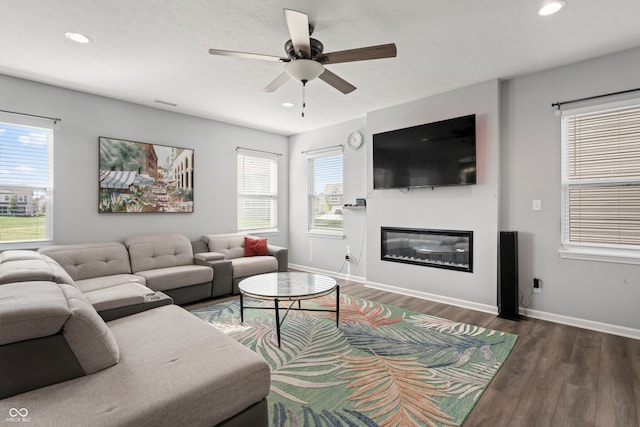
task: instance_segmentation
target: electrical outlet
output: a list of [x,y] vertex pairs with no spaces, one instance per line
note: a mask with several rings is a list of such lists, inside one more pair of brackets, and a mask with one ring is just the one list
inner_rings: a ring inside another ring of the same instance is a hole
[[534,278],[533,281],[533,293],[540,293],[541,291],[541,280],[537,278]]
[[541,211],[542,208],[541,201],[540,199],[534,199],[532,202],[532,210],[535,211]]

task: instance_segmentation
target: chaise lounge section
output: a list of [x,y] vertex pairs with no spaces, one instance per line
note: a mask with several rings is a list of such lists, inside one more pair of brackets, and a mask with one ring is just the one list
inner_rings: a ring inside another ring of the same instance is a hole
[[71,285],[44,281],[0,284],[0,413],[11,414],[11,407],[28,411],[29,425],[156,426],[188,425],[192,426],[239,425],[266,426],[268,422],[266,399],[270,385],[270,367],[260,356],[175,305],[162,306],[105,323],[78,289]]

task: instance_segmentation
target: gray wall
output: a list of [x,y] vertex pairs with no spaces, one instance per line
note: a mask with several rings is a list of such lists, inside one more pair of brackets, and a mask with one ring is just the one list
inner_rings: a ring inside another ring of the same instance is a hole
[[[640,266],[601,262],[561,259],[558,254],[561,242],[560,214],[561,210],[560,117],[553,114],[551,103],[620,91],[640,87],[640,48],[502,82],[501,90],[502,114],[501,186],[502,201],[500,206],[501,228],[518,230],[520,234],[520,287],[527,296],[530,292],[532,277],[542,278],[541,294],[534,294],[530,309],[546,313],[543,317],[566,316],[574,319],[557,319],[580,325],[580,319],[636,329],[640,329]],[[541,199],[542,211],[532,211],[532,199]],[[608,103],[611,99],[597,101]],[[640,97],[640,91],[633,96]]]
[[[118,101],[106,98],[0,75],[0,109],[62,118],[62,127],[54,133],[54,243],[83,242],[121,240],[124,236],[135,233],[174,232],[184,234],[193,240],[206,233],[231,232],[236,231],[236,145],[281,153],[279,172],[279,234],[268,236],[270,242],[285,246],[288,241],[288,137]],[[194,213],[186,214],[171,213],[159,214],[97,214],[98,166],[98,136],[105,136],[150,143],[183,147],[194,149]]]
[[[366,279],[369,285],[492,311],[496,303],[496,268],[498,212],[498,81],[492,81],[384,110],[368,113],[366,120],[357,120],[290,137],[290,262],[312,269],[336,272],[342,265],[347,244],[356,255],[364,248],[358,265],[352,265],[352,274]],[[478,156],[479,172],[477,185],[405,191],[372,189],[371,172],[372,157],[371,144],[373,133],[470,114],[477,114],[478,130]],[[354,203],[357,197],[367,197],[367,210],[345,210],[345,240],[306,236],[307,219],[306,215],[307,179],[306,157],[300,151],[344,143],[349,132],[357,129],[365,130],[365,142],[359,150],[345,149],[344,176],[345,203]],[[469,230],[474,230],[474,272],[470,273],[380,261],[380,226]]]
[[367,217],[366,210],[347,209],[343,211],[344,224],[344,239],[313,236],[307,235],[307,157],[302,151],[344,144],[343,202],[355,204],[355,198],[364,198],[366,194],[366,184],[367,152],[370,139],[366,139],[362,147],[354,151],[346,146],[348,134],[355,130],[366,131],[366,123],[364,119],[360,119],[290,137],[290,182],[289,186],[290,196],[289,212],[290,216],[289,233],[289,260],[291,264],[307,268],[345,275],[349,272],[344,260],[348,246],[353,256],[350,266],[350,278],[357,280],[364,280],[366,269],[365,229]]
[[[406,293],[418,296],[426,296],[454,303],[461,299],[466,305],[473,304],[479,309],[492,310],[496,304],[497,251],[499,167],[499,138],[498,81],[491,81],[367,114],[368,136],[376,133],[476,113],[477,130],[477,184],[469,186],[437,187],[433,189],[397,190],[374,190],[368,198],[367,215],[367,281],[378,287],[384,285],[401,288]],[[474,232],[473,273],[384,261],[380,260],[380,230],[382,226],[452,230],[470,230]],[[372,154],[369,145],[368,158],[367,187],[372,189]]]

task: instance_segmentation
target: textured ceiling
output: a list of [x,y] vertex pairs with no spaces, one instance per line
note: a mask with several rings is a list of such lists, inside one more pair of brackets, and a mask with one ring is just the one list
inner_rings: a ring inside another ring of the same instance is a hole
[[[287,1],[157,0],[2,0],[0,16],[0,73],[164,109],[288,135],[303,132],[364,116],[368,112],[491,79],[505,78],[640,46],[640,0],[568,0],[568,6],[556,15],[544,18],[536,15],[542,0],[402,0],[398,1],[362,0]],[[323,43],[327,52],[393,42],[397,43],[398,58],[329,65],[329,69],[359,88],[346,96],[319,80],[308,83],[306,93],[307,107],[304,119],[300,116],[301,84],[292,80],[270,95],[260,90],[283,71],[283,63],[208,55],[209,48],[285,56],[283,46],[288,37],[282,9],[289,8],[307,13],[315,29],[313,36]],[[69,30],[84,33],[94,41],[86,46],[73,43],[62,35]],[[157,104],[156,100],[174,103],[176,107]],[[282,102],[294,102],[294,108],[281,107]]]

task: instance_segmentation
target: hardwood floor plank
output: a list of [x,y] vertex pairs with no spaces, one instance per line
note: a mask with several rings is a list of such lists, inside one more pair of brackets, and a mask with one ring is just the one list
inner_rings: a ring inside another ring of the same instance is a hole
[[565,383],[562,388],[556,407],[552,422],[548,425],[559,426],[570,426],[591,427],[595,427],[596,398],[597,398],[595,390],[583,388],[569,383]]
[[637,426],[639,422],[634,389],[634,380],[630,361],[628,357],[627,339],[610,335],[605,335],[602,342],[596,412],[596,426],[618,427]]
[[640,422],[640,341],[628,339],[627,341],[628,351],[628,356],[630,360],[630,364],[633,377],[634,392],[635,396],[637,416]]
[[511,400],[512,396],[507,392],[502,392],[492,388],[488,388],[483,394],[479,401],[467,418],[464,423],[464,427],[484,427],[488,426],[495,427],[512,427],[511,420],[515,407],[507,405],[503,402]]
[[[566,342],[571,340],[567,338],[573,335],[571,329],[552,325],[554,326],[538,325],[551,330],[552,334],[547,334],[542,340],[539,339],[537,346],[540,350],[540,355],[531,372],[524,382],[526,390],[521,398],[511,420],[512,425],[525,426],[546,426],[553,425],[552,422],[568,370],[567,364],[563,363],[563,359],[568,359],[572,349],[567,349]],[[531,413],[536,413],[536,417],[531,417]],[[533,360],[525,363],[533,364]]]
[[595,391],[598,386],[599,369],[602,340],[603,334],[591,331],[583,330],[578,330],[572,354],[569,361],[569,373],[567,379],[568,383],[583,389]]

